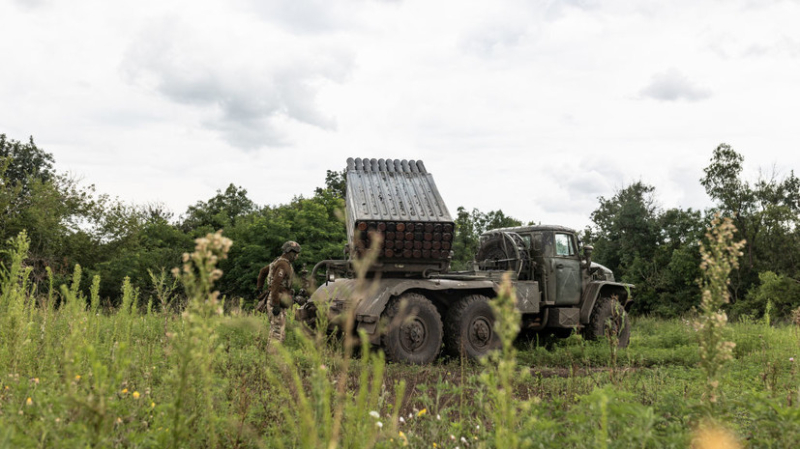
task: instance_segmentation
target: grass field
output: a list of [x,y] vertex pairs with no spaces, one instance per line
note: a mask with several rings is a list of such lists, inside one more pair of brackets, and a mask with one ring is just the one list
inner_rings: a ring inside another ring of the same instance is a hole
[[[446,358],[426,367],[386,364],[380,352],[320,333],[308,335],[289,322],[289,336],[281,349],[268,348],[268,318],[224,306],[212,290],[215,260],[224,256],[226,241],[209,237],[179,271],[189,298],[183,313],[156,311],[160,298],[142,298],[127,284],[122,287],[119,309],[101,311],[96,291],[84,298],[75,284],[37,293],[28,283],[24,266],[25,242],[20,238],[8,269],[3,272],[0,302],[0,447],[288,447],[371,447],[468,448],[557,447],[579,448],[794,447],[800,439],[800,395],[795,357],[800,354],[800,335],[794,326],[754,322],[727,324],[719,332],[735,343],[732,360],[718,363],[719,373],[711,380],[703,367],[698,335],[690,320],[633,319],[631,346],[618,350],[605,341],[587,343],[575,334],[565,340],[525,334],[513,341],[513,308],[500,309],[501,322],[510,324],[502,352],[481,364]],[[713,401],[709,394],[709,378],[719,394]]]

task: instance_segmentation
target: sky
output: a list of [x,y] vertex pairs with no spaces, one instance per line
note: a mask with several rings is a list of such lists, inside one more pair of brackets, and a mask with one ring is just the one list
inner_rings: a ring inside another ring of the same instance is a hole
[[523,221],[584,228],[599,202],[637,180],[653,186],[660,207],[705,208],[712,204],[699,182],[716,146],[726,142],[744,157],[745,177],[753,183],[760,177],[784,176],[800,167],[800,1],[742,0],[603,1],[273,0],[0,0],[0,132],[17,141],[33,136],[38,146],[54,155],[57,168],[128,204],[161,203],[177,215],[232,183],[245,189],[258,205],[281,205],[324,185],[326,170],[344,170],[347,157],[423,160],[453,215],[458,207],[498,210]]

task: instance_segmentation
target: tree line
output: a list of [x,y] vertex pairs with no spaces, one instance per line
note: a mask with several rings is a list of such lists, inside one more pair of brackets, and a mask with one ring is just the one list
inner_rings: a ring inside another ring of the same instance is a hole
[[[229,299],[242,298],[246,305],[252,304],[258,271],[279,255],[281,244],[288,239],[300,242],[304,250],[296,263],[309,269],[321,259],[343,259],[346,234],[343,218],[345,183],[344,171],[327,170],[325,182],[309,199],[299,195],[282,205],[258,205],[249,198],[244,188],[231,184],[208,199],[198,201],[178,217],[158,203],[131,205],[97,192],[93,185],[83,186],[75,178],[56,170],[54,156],[37,146],[32,138],[23,143],[0,135],[0,242],[6,243],[25,229],[32,243],[26,263],[41,291],[67,282],[76,264],[81,265],[86,289],[96,274],[101,278],[100,294],[108,306],[114,306],[124,279],[128,277],[143,299],[158,294],[155,279],[180,263],[182,254],[193,250],[195,238],[220,229],[234,242],[227,259],[219,262],[224,274],[217,287]],[[747,240],[740,268],[731,276],[731,313],[760,319],[768,309],[773,318],[787,317],[800,303],[800,182],[792,170],[786,177],[773,173],[753,181],[743,178],[744,158],[727,144],[715,148],[700,182],[715,205],[706,210],[659,207],[655,188],[640,180],[618,190],[609,198],[601,197],[590,217],[592,224],[582,231],[582,241],[595,247],[593,259],[613,270],[618,280],[635,284],[635,313],[677,317],[699,304],[699,243],[715,213],[734,218],[739,238]],[[487,230],[524,224],[499,210],[486,212],[457,208],[453,268],[469,269],[482,233]]]

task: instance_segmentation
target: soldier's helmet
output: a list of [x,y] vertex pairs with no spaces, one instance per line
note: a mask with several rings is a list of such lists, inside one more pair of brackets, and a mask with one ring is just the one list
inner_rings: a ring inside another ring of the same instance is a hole
[[299,254],[301,251],[301,246],[296,242],[292,241],[288,241],[283,244],[282,249],[282,253],[294,252]]

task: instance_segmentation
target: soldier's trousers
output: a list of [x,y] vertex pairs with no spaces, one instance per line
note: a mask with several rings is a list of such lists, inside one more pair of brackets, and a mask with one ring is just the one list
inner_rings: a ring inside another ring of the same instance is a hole
[[275,315],[270,311],[268,312],[270,317],[270,343],[276,342],[281,343],[285,340],[286,309],[281,308],[280,314]]

